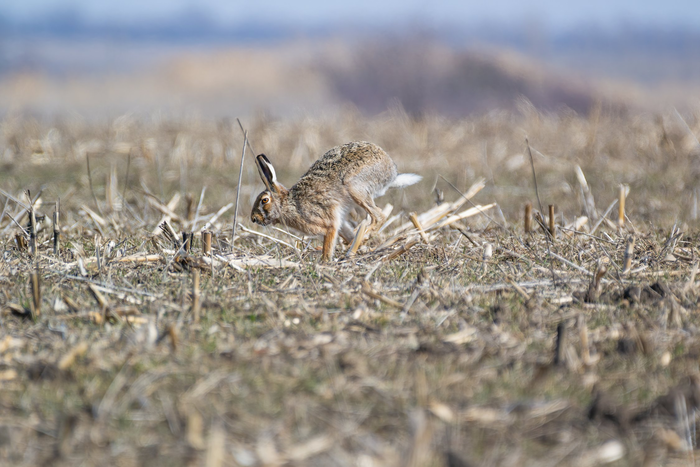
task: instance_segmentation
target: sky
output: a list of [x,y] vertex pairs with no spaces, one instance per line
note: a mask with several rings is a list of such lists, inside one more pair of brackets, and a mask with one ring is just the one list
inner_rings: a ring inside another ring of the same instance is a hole
[[425,23],[429,26],[444,24],[515,23],[525,20],[534,20],[553,31],[563,30],[583,24],[593,24],[604,27],[614,27],[621,24],[632,23],[648,26],[671,27],[680,26],[700,29],[700,8],[696,0],[589,0],[585,1],[533,0],[525,2],[518,0],[439,0],[430,2],[423,0],[354,0],[350,2],[322,0],[259,0],[255,1],[221,0],[121,0],[117,2],[105,0],[24,0],[20,1],[2,0],[0,4],[0,14],[7,17],[22,19],[57,10],[73,9],[90,22],[148,22],[169,17],[197,12],[210,17],[224,25],[252,21],[275,24],[292,24],[300,27],[315,26],[331,23],[349,23],[388,24],[397,21]]

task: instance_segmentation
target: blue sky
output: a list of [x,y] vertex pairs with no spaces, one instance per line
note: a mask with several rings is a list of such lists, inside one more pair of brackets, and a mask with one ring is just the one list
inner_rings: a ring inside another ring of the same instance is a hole
[[274,23],[296,24],[302,27],[334,22],[385,24],[397,21],[422,22],[429,26],[447,23],[476,24],[483,22],[514,23],[533,20],[553,30],[566,29],[583,23],[611,27],[627,22],[670,27],[679,25],[700,29],[700,5],[697,0],[650,1],[646,0],[591,0],[585,1],[533,0],[526,2],[515,0],[462,1],[446,0],[429,2],[424,0],[356,0],[349,2],[326,0],[301,0],[297,1],[279,0],[239,1],[211,0],[34,0],[6,1],[0,8],[0,12],[5,16],[25,18],[54,10],[71,8],[81,13],[85,19],[98,22],[149,21],[185,13],[199,11],[224,24],[233,24],[251,20]]

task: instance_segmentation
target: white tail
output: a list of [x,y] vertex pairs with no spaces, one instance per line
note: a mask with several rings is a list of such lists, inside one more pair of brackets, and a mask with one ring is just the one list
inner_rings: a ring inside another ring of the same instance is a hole
[[399,174],[391,184],[390,186],[400,188],[409,186],[414,184],[422,180],[422,176],[416,174],[408,173]]

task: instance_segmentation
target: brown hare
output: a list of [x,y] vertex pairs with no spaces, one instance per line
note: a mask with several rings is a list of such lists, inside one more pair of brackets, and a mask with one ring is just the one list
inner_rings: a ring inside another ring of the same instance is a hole
[[315,162],[291,189],[287,189],[277,181],[275,170],[267,157],[263,154],[258,155],[256,160],[260,174],[266,190],[259,194],[252,209],[251,220],[255,223],[262,225],[279,223],[295,229],[308,235],[324,235],[322,261],[331,261],[338,234],[349,243],[352,239],[353,231],[345,216],[354,204],[359,205],[369,214],[371,221],[368,233],[380,227],[385,220],[381,210],[374,204],[374,198],[383,195],[388,188],[410,186],[423,178],[415,174],[398,174],[396,165],[383,149],[374,144],[366,142],[352,142],[331,149]]

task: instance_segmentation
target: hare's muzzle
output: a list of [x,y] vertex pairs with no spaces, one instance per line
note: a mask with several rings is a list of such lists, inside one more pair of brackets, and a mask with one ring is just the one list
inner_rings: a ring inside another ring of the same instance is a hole
[[252,222],[260,225],[264,225],[264,219],[261,213],[252,213],[251,216],[251,220]]

